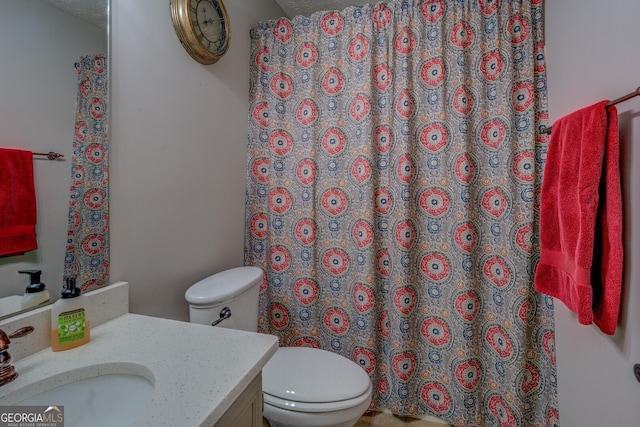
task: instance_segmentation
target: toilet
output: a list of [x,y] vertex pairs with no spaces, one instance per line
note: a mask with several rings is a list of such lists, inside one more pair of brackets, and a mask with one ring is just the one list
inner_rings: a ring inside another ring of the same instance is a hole
[[[371,403],[372,385],[366,372],[354,362],[340,355],[324,350],[305,347],[280,347],[263,368],[262,372],[264,409],[263,415],[272,427],[353,427]],[[216,323],[216,327],[224,327],[255,332],[257,328],[259,289],[263,276],[263,270],[256,267],[237,267],[210,276],[191,286],[184,295],[189,305],[191,323],[210,324]],[[229,317],[225,309],[231,310]]]

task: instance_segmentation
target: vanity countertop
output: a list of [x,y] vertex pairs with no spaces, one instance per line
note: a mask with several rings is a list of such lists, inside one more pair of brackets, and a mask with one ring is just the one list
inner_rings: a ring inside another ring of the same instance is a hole
[[[149,368],[153,376],[154,388],[151,400],[138,420],[135,426],[213,426],[245,388],[258,374],[277,349],[278,342],[275,336],[201,325],[133,314],[125,314],[91,330],[91,339],[89,343],[68,351],[52,352],[49,347],[15,362],[19,376],[16,380],[0,388],[0,397],[41,379],[89,365],[129,362]],[[26,337],[12,342],[12,346],[19,346]]]

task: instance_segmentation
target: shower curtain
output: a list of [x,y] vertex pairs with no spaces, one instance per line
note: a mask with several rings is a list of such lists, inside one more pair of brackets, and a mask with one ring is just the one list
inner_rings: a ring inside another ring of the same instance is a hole
[[72,162],[68,224],[64,271],[64,277],[75,277],[77,286],[86,291],[108,284],[109,276],[109,253],[108,186],[108,70],[106,54],[83,56],[76,65],[78,73],[78,87]]
[[552,299],[535,293],[532,280],[538,256],[538,205],[541,174],[548,140],[538,130],[547,123],[542,0],[398,0],[394,1],[265,22],[252,28],[245,264],[262,267],[266,273],[261,288],[259,331],[278,335],[281,346],[312,346],[336,352],[356,362],[369,374],[374,386],[372,409],[385,408],[401,416],[434,415],[456,426],[558,426]]

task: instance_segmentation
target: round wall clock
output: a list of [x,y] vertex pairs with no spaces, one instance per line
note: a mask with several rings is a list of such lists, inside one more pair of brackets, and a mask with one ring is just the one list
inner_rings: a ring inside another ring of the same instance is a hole
[[204,64],[212,64],[218,61],[228,48],[230,39],[230,22],[222,0],[170,0],[171,14],[174,28],[179,39],[186,51],[198,62]]

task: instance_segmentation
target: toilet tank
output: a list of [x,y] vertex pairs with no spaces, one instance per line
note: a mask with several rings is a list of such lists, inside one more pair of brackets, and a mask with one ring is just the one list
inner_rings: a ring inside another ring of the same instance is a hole
[[253,332],[257,331],[259,290],[263,277],[263,270],[257,267],[239,267],[223,271],[208,277],[192,285],[185,293],[185,298],[189,305],[190,323],[209,324],[219,319],[221,310],[227,307],[231,310],[231,317],[224,320],[216,326],[249,331]]

